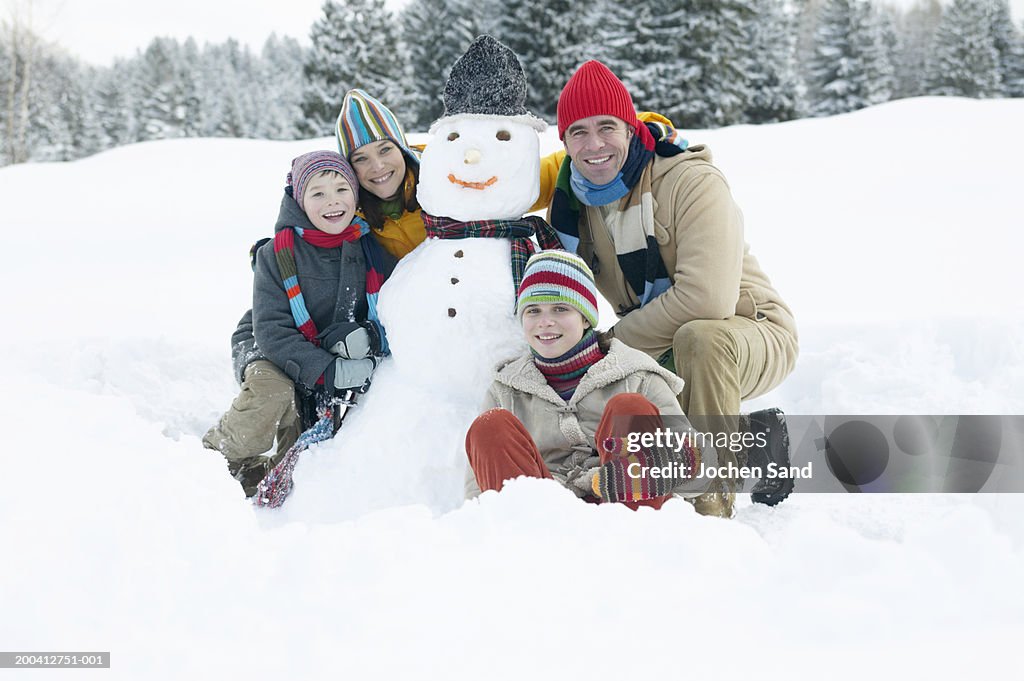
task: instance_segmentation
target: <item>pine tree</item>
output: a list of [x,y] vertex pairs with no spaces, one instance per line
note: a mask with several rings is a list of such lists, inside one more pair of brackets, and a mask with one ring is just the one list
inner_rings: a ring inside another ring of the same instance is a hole
[[897,18],[896,27],[900,39],[898,49],[893,61],[895,80],[894,97],[911,97],[925,94],[923,78],[929,57],[934,50],[935,35],[942,16],[942,7],[937,0],[919,0],[916,4]]
[[878,10],[869,2],[861,2],[857,5],[859,25],[864,28],[853,36],[857,51],[863,56],[864,72],[864,91],[867,105],[873,105],[888,101],[892,98],[895,87],[895,72],[892,62],[892,56],[896,41],[892,15],[888,12]]
[[218,135],[230,137],[250,137],[254,135],[260,110],[263,108],[262,102],[257,102],[257,89],[256,70],[251,53],[247,46],[243,47],[235,39],[228,39],[223,45],[216,48],[220,54],[221,67],[220,73],[226,80],[221,96],[223,103],[223,117],[219,125]]
[[570,60],[573,64],[571,71],[563,75],[563,85],[579,65],[588,60],[594,59],[602,62],[614,73],[625,80],[624,74],[634,66],[635,22],[641,9],[640,5],[625,4],[615,0],[595,0],[591,2],[574,4],[574,14],[571,20],[575,44],[568,48]]
[[444,109],[442,95],[451,67],[465,51],[476,36],[476,21],[463,0],[412,0],[400,14],[403,40],[408,47],[409,59],[408,89],[405,100],[407,107],[401,111],[400,120],[412,129],[426,130],[432,122],[441,117]]
[[60,83],[63,102],[60,108],[60,123],[66,134],[64,146],[60,149],[59,160],[67,161],[96,153],[104,148],[104,134],[93,105],[95,98],[96,69],[82,64],[76,60],[64,55],[56,64],[61,74]]
[[809,69],[809,88],[810,110],[813,115],[825,116],[851,111],[886,101],[891,97],[893,84],[893,71],[883,39],[881,22],[871,6],[859,0],[828,0],[822,10],[816,37],[815,54]]
[[[32,39],[31,86],[26,88],[23,61],[10,47],[7,32],[0,31],[0,91],[5,95],[0,112],[0,129],[5,130],[0,164],[28,160],[51,161],[70,160],[118,145],[145,140],[201,135],[212,136],[294,138],[302,78],[303,50],[294,39],[269,39],[263,57],[257,59],[234,39],[199,50],[191,37],[182,44],[167,38],[155,38],[145,50],[105,68],[87,67],[57,47]],[[20,134],[19,123],[23,117],[27,122],[24,135]],[[9,124],[14,133],[9,144],[5,133]]]
[[935,52],[927,67],[926,92],[933,95],[974,97],[981,98],[999,96],[1002,92],[999,56],[991,29],[991,6],[988,0],[955,0],[946,10],[936,33]]
[[634,21],[632,38],[617,55],[617,61],[623,64],[623,70],[617,73],[630,90],[635,105],[638,109],[658,112],[670,118],[677,125],[681,125],[683,116],[687,113],[684,98],[685,83],[695,81],[702,74],[696,57],[682,55],[683,44],[687,42],[687,4],[668,0],[639,0],[634,6]]
[[1017,98],[1024,97],[1024,21],[1021,28],[1015,32],[1016,40],[1009,53],[1009,65],[1006,71],[1006,78],[1004,85],[1006,96]]
[[[609,56],[618,67],[618,74],[629,88],[638,108],[657,112],[667,116],[679,127],[711,127],[743,122],[748,104],[753,96],[749,86],[752,55],[749,39],[750,25],[757,15],[756,0],[639,0],[629,6],[630,26],[623,15],[610,14],[605,33],[596,32],[597,39],[619,47],[609,50]],[[596,26],[603,26],[599,16],[593,21]]]
[[391,107],[400,110],[404,91],[405,57],[391,13],[385,9],[383,0],[347,0],[343,3],[325,0],[322,17],[311,28],[312,49],[303,68],[306,84],[302,104],[303,119],[299,129],[305,134],[324,136],[333,132],[344,94],[349,88],[362,88]]
[[252,134],[257,137],[273,139],[295,139],[298,133],[296,125],[301,117],[301,108],[305,51],[294,38],[288,37],[279,38],[276,34],[271,34],[262,48],[255,91],[259,93],[258,124]]
[[751,52],[746,70],[750,95],[745,107],[745,121],[752,123],[763,123],[789,120],[800,116],[800,86],[794,59],[796,44],[795,22],[784,11],[783,3],[778,0],[758,0],[755,5],[756,15],[748,24],[748,41]]
[[185,81],[187,77],[184,73],[180,47],[175,39],[155,38],[143,53],[138,74],[139,96],[137,100],[138,137],[139,141],[174,138],[183,136],[186,116],[185,93]]
[[238,44],[230,39],[220,44],[205,44],[200,56],[199,80],[201,93],[201,135],[211,137],[242,137],[246,134],[245,108],[239,100],[248,96],[253,85],[241,81],[236,67]]
[[574,29],[574,21],[578,13],[570,0],[550,0],[544,4],[549,14],[550,23],[543,35],[545,47],[541,52],[532,71],[528,100],[532,102],[532,110],[540,117],[551,122],[556,122],[557,101],[566,82],[580,62],[579,56],[582,46],[579,42],[580,37]]
[[203,117],[202,104],[200,92],[201,60],[199,49],[194,39],[190,36],[183,44],[181,50],[182,69],[181,98],[184,114],[182,125],[182,134],[186,137],[194,137],[202,134],[203,124]]
[[28,146],[31,150],[29,159],[36,161],[64,161],[73,158],[74,136],[81,121],[73,119],[75,112],[69,109],[80,102],[81,97],[73,74],[68,73],[69,63],[59,59],[49,50],[41,50],[35,64],[32,90],[29,105],[29,115],[32,122],[28,137]]
[[1024,39],[1013,24],[1008,0],[991,0],[991,28],[994,46],[998,54],[999,68],[1003,94],[1008,97],[1024,97]]
[[98,122],[102,130],[103,149],[133,142],[137,124],[133,115],[136,108],[131,88],[126,85],[134,80],[131,74],[133,63],[122,59],[117,61],[108,69],[102,69],[97,73],[94,94],[94,106]]
[[748,25],[756,16],[755,0],[692,0],[684,4],[684,32],[676,38],[681,43],[684,68],[694,64],[697,70],[692,78],[683,78],[678,89],[679,103],[671,118],[684,127],[717,127],[743,122],[746,105],[752,99],[746,71],[753,57],[748,39]]
[[18,77],[19,65],[15,47],[11,38],[13,32],[6,23],[0,25],[0,94],[3,98],[0,107],[0,129],[3,135],[3,141],[0,145],[0,166],[13,163],[17,160],[15,135],[16,107],[16,94],[18,90]]
[[10,19],[0,22],[0,39],[5,57],[6,67],[0,78],[4,84],[4,100],[2,109],[3,125],[2,145],[5,163],[20,163],[29,159],[31,147],[29,127],[31,123],[30,106],[33,98],[34,80],[37,69],[37,63],[45,51],[40,39],[32,29],[31,18],[24,20],[14,11]]
[[48,43],[35,34],[28,23],[19,23],[16,17],[0,26],[0,92],[3,96],[0,112],[0,164],[17,163],[28,161],[65,161],[77,158],[86,150],[91,153],[102,147],[105,136],[98,122],[92,102],[92,93],[94,89],[95,69],[82,65],[58,46]]
[[[797,74],[800,80],[805,85],[814,81],[811,73],[811,68],[814,61],[816,48],[816,34],[821,21],[821,13],[826,0],[789,0],[792,7],[796,36],[795,54]],[[802,94],[806,100],[806,91]]]
[[572,4],[566,0],[552,0],[548,2],[537,2],[533,0],[508,0],[500,4],[503,9],[493,27],[493,35],[512,50],[519,58],[526,73],[528,85],[527,107],[536,115],[549,121],[555,121],[557,100],[563,86],[577,64],[577,45],[572,22],[577,13]]
[[203,53],[204,111],[204,135],[209,136],[237,138],[247,136],[247,107],[245,102],[249,89],[240,82],[240,75],[237,68],[237,44],[229,40],[223,44],[207,46]]
[[298,126],[301,133],[313,136],[325,135],[334,125],[344,92],[351,87],[351,81],[345,79],[348,73],[346,50],[337,36],[346,28],[343,6],[332,0],[325,0],[322,9],[323,15],[314,24],[311,29],[312,51],[308,53],[303,72],[306,83],[301,104],[303,117]]

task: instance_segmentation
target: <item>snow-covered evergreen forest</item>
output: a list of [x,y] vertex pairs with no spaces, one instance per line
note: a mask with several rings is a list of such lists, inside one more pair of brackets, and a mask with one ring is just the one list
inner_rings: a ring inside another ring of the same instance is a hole
[[558,92],[576,65],[588,58],[602,59],[629,84],[639,108],[662,112],[683,128],[705,128],[838,114],[894,99],[916,96],[1024,97],[1024,27],[1014,24],[1007,0],[921,0],[905,12],[869,0],[637,0],[626,5],[610,0],[579,3],[557,0],[411,0],[396,17],[379,0],[325,0],[320,17],[310,29],[310,48],[291,38],[271,36],[258,53],[234,40],[200,46],[192,39],[156,38],[135,56],[102,68],[84,64],[39,38],[29,24],[7,16],[0,26],[0,165],[30,161],[71,160],[122,144],[158,139],[201,136],[292,139],[330,135],[344,90],[361,86],[392,106],[410,129],[423,129],[442,113],[440,94],[450,66],[477,34],[488,32],[512,47],[522,59],[530,81],[530,109],[553,122]]

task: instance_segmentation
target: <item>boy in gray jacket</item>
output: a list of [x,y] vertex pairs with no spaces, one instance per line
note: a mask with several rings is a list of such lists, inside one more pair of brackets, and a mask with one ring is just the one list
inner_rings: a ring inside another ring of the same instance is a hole
[[[368,233],[368,225],[354,214],[360,187],[348,162],[334,151],[316,151],[294,158],[280,208],[273,241],[256,250],[252,319],[255,348],[241,348],[238,364],[244,364],[241,392],[221,419],[203,438],[204,446],[220,451],[228,461],[229,470],[248,496],[296,440],[302,428],[301,404],[315,400],[315,395],[348,389],[366,390],[379,357],[387,353],[387,343],[376,313],[377,292],[396,262]],[[275,456],[265,456],[276,436],[278,444]]]

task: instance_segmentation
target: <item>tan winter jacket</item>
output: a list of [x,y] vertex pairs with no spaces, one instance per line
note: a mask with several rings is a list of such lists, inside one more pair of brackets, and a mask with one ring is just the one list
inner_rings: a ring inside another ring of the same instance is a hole
[[[638,300],[624,279],[602,210],[609,207],[586,207],[581,214],[579,255],[591,264],[599,290],[621,317],[612,329],[612,336],[657,358],[672,346],[673,336],[683,324],[696,319],[722,319],[737,315],[757,320],[768,319],[797,335],[793,315],[772,285],[745,243],[742,214],[732,197],[724,176],[711,162],[711,151],[702,144],[673,157],[656,157],[652,162],[652,186],[656,241],[673,286],[638,310]],[[609,219],[614,220],[624,215],[612,206]]]
[[[581,496],[590,491],[591,475],[583,475],[599,465],[599,459],[593,450],[595,434],[606,404],[614,395],[624,392],[640,393],[656,406],[663,415],[682,416],[677,397],[683,387],[683,381],[657,364],[652,358],[612,338],[608,354],[589,369],[568,402],[562,399],[547,382],[535,364],[532,354],[518,358],[498,368],[482,411],[498,407],[512,412],[524,425],[538,447],[539,452],[555,478]],[[469,469],[466,480],[466,496],[471,499],[480,493],[473,472]]]

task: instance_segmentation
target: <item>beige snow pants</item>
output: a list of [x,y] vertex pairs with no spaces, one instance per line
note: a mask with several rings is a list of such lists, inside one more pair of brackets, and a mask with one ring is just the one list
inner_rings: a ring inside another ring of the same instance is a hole
[[[746,317],[734,316],[723,320],[695,320],[683,325],[674,335],[672,351],[661,358],[662,364],[685,380],[685,387],[679,398],[681,407],[693,425],[702,432],[731,434],[737,431],[741,401],[759,396],[778,386],[794,369],[798,353],[798,339],[786,329],[767,320],[756,321]],[[729,517],[733,514],[734,493],[723,485],[721,489],[713,490],[690,501],[701,514]],[[726,448],[718,448],[719,466],[731,463],[738,466],[746,464],[746,451],[734,452]]]
[[203,444],[208,448],[218,450],[229,460],[239,460],[262,454],[272,448],[276,436],[278,457],[282,456],[294,444],[300,433],[301,425],[295,402],[295,391],[293,382],[272,362],[265,360],[256,360],[246,367],[241,391],[221,420],[204,435]]

